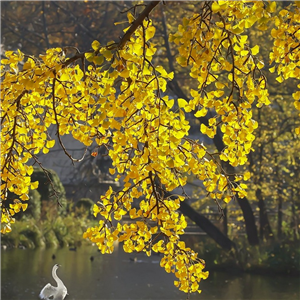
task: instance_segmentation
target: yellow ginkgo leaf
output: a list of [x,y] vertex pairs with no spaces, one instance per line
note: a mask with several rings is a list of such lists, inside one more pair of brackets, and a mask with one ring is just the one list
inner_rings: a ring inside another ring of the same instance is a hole
[[33,189],[37,189],[39,184],[39,182],[37,181],[33,182],[31,182],[30,188]]
[[96,40],[95,39],[92,43],[92,47],[94,51],[95,49],[95,51],[99,49],[100,47],[100,43]]
[[255,46],[251,48],[251,52],[254,56],[255,55],[259,52],[259,47],[260,46],[256,45]]
[[188,106],[188,102],[184,99],[180,98],[178,98],[178,104],[179,108],[186,108],[184,107]]

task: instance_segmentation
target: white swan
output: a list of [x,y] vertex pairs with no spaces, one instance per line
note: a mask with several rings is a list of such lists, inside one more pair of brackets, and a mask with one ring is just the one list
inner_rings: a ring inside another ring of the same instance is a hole
[[62,300],[66,297],[67,293],[67,289],[60,278],[57,276],[56,272],[60,265],[56,264],[53,267],[52,272],[52,276],[55,281],[56,281],[57,285],[57,287],[52,286],[49,282],[41,291],[39,295],[40,298],[43,299],[49,300],[50,299],[48,298],[53,296],[53,300]]

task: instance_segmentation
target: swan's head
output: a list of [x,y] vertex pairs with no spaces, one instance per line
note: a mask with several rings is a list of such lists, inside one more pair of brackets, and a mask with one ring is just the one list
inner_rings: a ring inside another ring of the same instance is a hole
[[53,267],[53,271],[55,271],[62,265],[57,264],[56,263]]

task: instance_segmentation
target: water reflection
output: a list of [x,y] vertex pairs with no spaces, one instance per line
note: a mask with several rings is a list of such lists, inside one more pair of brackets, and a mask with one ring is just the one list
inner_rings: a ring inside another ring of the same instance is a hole
[[[54,264],[58,263],[63,266],[58,270],[58,274],[68,288],[69,295],[65,298],[69,300],[110,299],[185,299],[186,295],[178,291],[173,285],[173,274],[167,274],[159,265],[160,257],[156,256],[148,257],[142,254],[134,256],[124,253],[121,249],[117,249],[112,255],[102,255],[93,247],[82,247],[73,252],[66,249],[25,250],[15,249],[1,252],[1,269],[2,277],[1,291],[3,300],[14,300],[21,299],[36,300],[41,289],[48,282],[54,284],[51,274],[51,270]],[[190,299],[215,300],[219,299],[230,300],[245,299],[262,300],[285,299],[290,300],[299,299],[299,279],[292,277],[270,277],[247,274],[236,276],[218,272],[213,272],[207,280],[201,282],[202,294],[191,295]],[[95,260],[90,260],[92,255]],[[55,259],[51,258],[54,254]]]

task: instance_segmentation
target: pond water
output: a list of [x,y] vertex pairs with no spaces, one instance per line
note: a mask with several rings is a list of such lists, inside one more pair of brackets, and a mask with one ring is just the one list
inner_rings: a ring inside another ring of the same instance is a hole
[[[143,254],[134,255],[124,253],[120,246],[112,255],[103,255],[97,251],[96,247],[79,247],[75,252],[66,248],[54,250],[48,249],[23,250],[19,249],[6,250],[1,252],[1,300],[15,300],[20,299],[37,300],[39,292],[48,282],[54,284],[51,274],[52,266],[56,263],[63,265],[58,270],[58,275],[63,281],[68,289],[66,300],[121,299],[186,299],[186,295],[178,290],[173,284],[174,276],[165,272],[159,265],[160,257],[156,256],[147,257]],[[284,299],[291,300],[300,298],[299,285],[299,278],[291,277],[265,276],[246,274],[235,276],[220,272],[211,272],[209,278],[201,282],[202,294],[191,294],[190,299],[215,300],[224,299],[229,300],[248,299],[259,300]],[[93,255],[93,261],[90,260]]]

